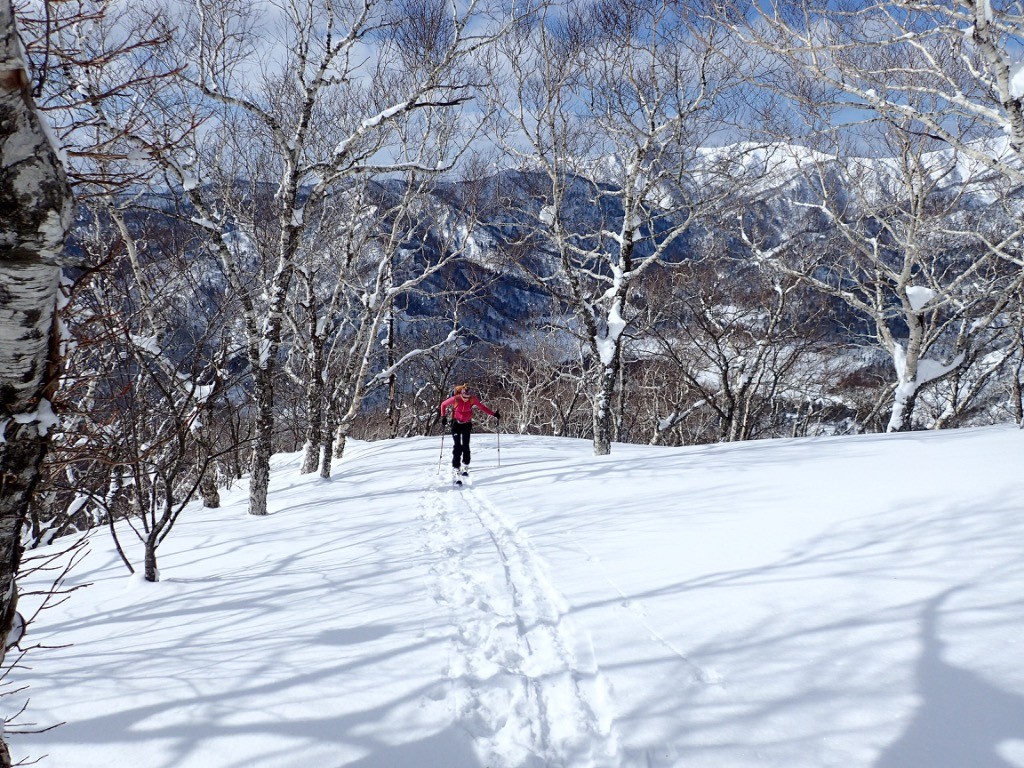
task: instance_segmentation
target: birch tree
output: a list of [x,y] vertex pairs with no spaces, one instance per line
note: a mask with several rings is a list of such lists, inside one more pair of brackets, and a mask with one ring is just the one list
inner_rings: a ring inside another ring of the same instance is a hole
[[[60,333],[56,320],[59,279],[63,257],[64,240],[71,224],[72,200],[57,148],[35,107],[29,74],[11,2],[0,2],[0,157],[0,204],[5,216],[4,234],[0,246],[0,661],[16,631],[17,603],[16,579],[21,557],[21,531],[38,478],[54,416],[51,405],[60,359]],[[0,740],[0,766],[10,766],[11,760],[5,743]]]
[[[472,244],[471,221],[433,196],[434,174],[412,175],[402,181],[384,185],[372,183],[349,188],[341,198],[333,201],[326,211],[327,221],[340,214],[342,221],[323,230],[323,236],[313,239],[320,244],[301,264],[302,297],[295,310],[295,338],[304,360],[305,373],[298,380],[307,382],[308,427],[303,472],[320,471],[322,477],[330,477],[332,459],[341,457],[366,395],[378,388],[392,385],[399,371],[418,357],[427,356],[456,338],[454,329],[395,358],[394,330],[402,299],[419,290],[429,293],[428,281],[443,274]],[[441,227],[430,220],[434,217],[455,219]],[[431,130],[419,135],[432,136]]]
[[583,373],[583,356],[578,338],[567,333],[563,329],[545,328],[517,341],[523,352],[514,350],[506,354],[507,362],[500,377],[501,389],[508,396],[509,406],[503,409],[503,415],[507,412],[509,425],[522,434],[548,434],[556,436],[575,437],[585,436],[592,425],[592,419],[587,407],[585,379]]
[[[721,2],[718,17],[745,45],[737,51],[758,51],[746,61],[746,75],[754,81],[800,103],[799,111],[804,111],[811,95],[847,125],[880,120],[904,130],[913,141],[927,140],[969,168],[974,181],[988,177],[994,196],[1009,196],[1024,180],[1024,79],[1021,75],[1020,52],[1024,36],[1024,17],[1018,4],[972,0],[950,3],[884,2],[842,7],[815,0],[788,0],[758,4]],[[994,233],[979,226],[973,234],[984,247],[985,271],[991,272],[989,256],[1002,260],[1010,272],[1024,268],[1015,245],[1024,230],[1019,212],[1002,220],[1002,231]],[[898,423],[906,425],[904,403],[911,404],[915,390],[904,367],[896,393]],[[994,291],[1004,298],[1013,291],[1014,277],[979,291]],[[968,353],[964,364],[947,374],[949,381],[975,374],[966,367],[974,358]],[[963,408],[962,390],[954,385],[953,392],[954,411]],[[943,411],[935,424],[951,418],[952,411]],[[978,383],[989,375],[973,376]],[[992,329],[991,319],[983,327]]]
[[749,207],[744,217],[744,235],[757,261],[846,304],[869,322],[873,339],[891,359],[894,376],[888,432],[911,429],[916,401],[923,388],[932,387],[969,363],[1016,291],[1023,275],[999,268],[1009,262],[1012,244],[986,242],[983,227],[959,227],[965,196],[976,190],[977,180],[961,176],[964,166],[958,153],[938,150],[933,139],[917,136],[905,125],[881,121],[871,133],[882,158],[858,157],[843,147],[830,154],[796,149],[793,162],[802,167],[813,193],[793,203],[811,214],[803,228],[771,224],[772,233],[751,234],[758,227],[756,206]]
[[[88,523],[109,525],[113,534],[115,522],[126,520],[138,534],[143,551],[137,558],[146,581],[158,581],[157,548],[169,535],[181,511],[198,494],[211,506],[218,496],[211,469],[217,452],[211,432],[219,431],[211,407],[234,382],[226,377],[224,334],[231,331],[213,302],[203,276],[205,263],[192,257],[172,218],[163,213],[129,218],[121,211],[96,200],[81,211],[76,241],[90,265],[73,285],[75,308],[66,322],[72,343],[62,387],[69,414],[57,434],[49,491],[54,510],[65,509],[64,517],[86,515]],[[128,568],[134,571],[133,554],[117,545]],[[86,227],[86,211],[94,214]]]
[[[532,218],[536,240],[550,253],[556,272],[539,276],[574,315],[574,327],[588,347],[587,388],[593,411],[593,444],[595,455],[609,454],[615,434],[615,396],[621,372],[624,335],[633,315],[631,292],[649,269],[678,260],[680,246],[702,212],[723,204],[733,180],[699,151],[725,123],[727,83],[723,78],[725,58],[716,28],[704,25],[685,5],[666,1],[638,3],[602,0],[590,3],[573,3],[549,12],[507,45],[504,54],[511,77],[496,97],[506,108],[509,152],[520,160],[524,172],[544,178],[543,203],[518,215]],[[579,215],[589,204],[592,219]],[[506,90],[517,96],[505,100]]]
[[[112,438],[113,423],[140,428],[147,411],[117,413],[108,384],[128,359],[138,362],[135,353],[163,347],[150,361],[160,368],[165,381],[185,400],[201,388],[195,376],[210,359],[202,345],[192,346],[192,357],[182,356],[184,329],[201,314],[201,302],[190,302],[183,313],[185,293],[174,294],[192,274],[168,245],[170,225],[166,210],[144,215],[141,200],[169,199],[159,191],[147,197],[144,189],[156,183],[159,166],[140,148],[139,137],[164,148],[196,127],[183,111],[179,125],[160,136],[151,117],[157,110],[149,97],[166,90],[181,70],[160,64],[157,54],[169,45],[173,30],[171,21],[152,9],[136,5],[121,9],[104,0],[76,0],[45,6],[45,13],[26,16],[26,47],[37,76],[40,108],[54,124],[68,159],[68,174],[80,204],[81,226],[77,227],[75,248],[87,254],[74,282],[65,287],[70,299],[62,314],[67,327],[69,354],[60,386],[65,417],[53,438],[41,500],[32,510],[27,546],[39,544],[60,533],[121,517],[120,500],[129,487],[116,478],[124,475],[124,443]],[[217,495],[210,476],[200,482],[208,501]],[[187,442],[195,449],[199,431],[193,431]],[[153,420],[145,428],[161,425],[153,413]],[[140,379],[128,376],[129,386]],[[151,460],[159,454],[145,450]]]

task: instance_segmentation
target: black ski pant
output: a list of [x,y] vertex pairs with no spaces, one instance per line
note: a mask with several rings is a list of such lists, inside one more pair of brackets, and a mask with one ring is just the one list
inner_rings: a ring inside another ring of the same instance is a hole
[[453,468],[458,469],[461,465],[469,465],[471,456],[470,451],[470,438],[472,430],[472,422],[468,422],[464,423],[457,421],[453,417],[451,425],[454,448],[453,446],[452,464]]

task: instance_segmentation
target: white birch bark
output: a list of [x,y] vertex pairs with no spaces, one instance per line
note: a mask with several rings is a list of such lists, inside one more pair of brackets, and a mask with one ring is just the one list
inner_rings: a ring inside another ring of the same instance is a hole
[[[0,0],[0,210],[4,226],[0,236],[0,661],[16,615],[17,595],[15,580],[21,562],[20,536],[32,494],[38,481],[53,416],[50,401],[56,381],[58,340],[56,313],[62,248],[72,217],[72,199],[56,149],[33,103],[29,78],[10,0]],[[0,766],[9,766],[11,761],[5,745],[0,742]]]

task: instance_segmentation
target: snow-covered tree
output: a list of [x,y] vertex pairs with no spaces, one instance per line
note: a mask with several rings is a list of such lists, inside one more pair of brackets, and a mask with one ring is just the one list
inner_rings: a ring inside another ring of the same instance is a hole
[[[70,348],[61,387],[68,414],[56,435],[47,484],[52,533],[69,524],[86,527],[128,520],[141,540],[143,553],[137,557],[147,580],[158,581],[156,551],[169,534],[182,509],[198,494],[207,505],[216,505],[217,491],[213,473],[219,443],[214,403],[222,403],[226,373],[224,336],[229,327],[209,298],[201,261],[190,254],[172,218],[162,213],[128,220],[120,210],[98,197],[82,208],[74,244],[85,253],[88,265],[71,287],[74,309],[67,318]],[[120,549],[130,570],[136,556]],[[45,542],[46,532],[41,524],[33,536]]]
[[980,348],[990,342],[991,328],[1015,293],[1024,273],[1007,271],[1013,242],[993,243],[981,222],[972,219],[964,197],[990,191],[990,175],[970,176],[970,166],[959,153],[942,149],[931,137],[916,135],[907,123],[882,120],[869,128],[861,128],[856,140],[870,137],[881,158],[858,156],[849,145],[850,136],[837,127],[819,135],[831,135],[836,142],[831,152],[792,147],[786,162],[802,170],[806,183],[802,197],[789,201],[795,211],[806,211],[796,222],[770,221],[752,204],[740,220],[754,259],[781,273],[796,278],[848,306],[869,323],[872,338],[887,354],[893,367],[888,431],[903,431],[912,427],[915,404],[922,388],[932,387],[975,358]]
[[[504,108],[505,146],[527,173],[544,180],[537,190],[543,202],[517,214],[533,222],[535,243],[550,253],[555,271],[537,276],[573,312],[576,328],[588,347],[587,387],[593,410],[594,454],[608,454],[616,432],[615,404],[626,331],[633,317],[632,292],[649,268],[677,261],[682,242],[702,212],[723,204],[734,182],[716,158],[710,159],[700,150],[726,123],[725,49],[714,26],[706,25],[685,6],[674,2],[625,3],[613,0],[550,6],[539,20],[504,45],[509,78],[496,81],[495,102]],[[578,215],[587,205],[598,220]]]
[[505,428],[524,434],[545,434],[570,437],[585,437],[592,427],[592,418],[588,411],[586,385],[583,362],[584,355],[579,338],[563,329],[547,326],[514,339],[516,349],[506,351],[500,379],[502,390],[512,403],[502,410],[506,420]]
[[[303,472],[319,471],[324,478],[330,475],[332,458],[341,457],[366,395],[391,384],[399,371],[413,360],[454,339],[456,333],[448,331],[422,348],[414,348],[395,358],[395,316],[401,309],[401,302],[416,291],[430,292],[424,284],[443,273],[472,246],[471,220],[463,217],[445,227],[442,220],[457,213],[451,208],[443,209],[430,194],[435,182],[434,174],[411,174],[403,181],[382,185],[374,183],[352,186],[327,206],[312,240],[315,245],[301,262],[299,299],[293,312],[295,347],[305,361],[299,381],[306,380],[308,427]],[[429,130],[418,135],[436,139]],[[425,150],[414,147],[417,155]]]
[[[151,117],[157,111],[150,97],[167,89],[180,70],[155,55],[167,47],[174,31],[173,23],[151,7],[136,5],[122,9],[102,0],[77,0],[48,6],[38,16],[31,5],[26,8],[24,39],[37,77],[40,108],[54,124],[68,159],[68,177],[81,204],[74,249],[85,254],[84,263],[66,287],[70,299],[62,314],[67,324],[69,353],[60,392],[67,415],[55,434],[39,503],[33,507],[27,545],[42,543],[63,532],[114,516],[118,494],[126,489],[117,478],[127,472],[118,428],[168,428],[154,412],[148,426],[137,423],[146,410],[120,413],[109,382],[130,360],[138,364],[136,353],[160,352],[149,359],[185,404],[195,392],[209,391],[212,357],[209,348],[184,341],[191,332],[211,333],[201,318],[204,293],[189,263],[187,237],[175,245],[168,209],[169,196],[153,190],[160,167],[141,146],[139,136],[166,150],[194,127],[183,112],[181,124],[160,136]],[[201,478],[204,499],[212,503],[217,491],[211,475]],[[188,442],[193,449],[206,440],[193,429]],[[146,450],[147,460],[155,461],[161,454]],[[130,386],[141,382],[141,377],[127,377]],[[162,210],[142,212],[155,204]]]
[[[717,17],[745,44],[738,49],[746,77],[794,107],[797,117],[787,120],[790,128],[802,126],[808,138],[828,120],[830,133],[844,126],[853,134],[867,123],[882,123],[905,133],[909,144],[928,144],[933,157],[945,157],[929,174],[952,178],[967,171],[969,185],[988,184],[988,195],[995,199],[1011,195],[1024,179],[1024,82],[1020,60],[1024,18],[1017,4],[974,0],[944,4],[925,2],[884,2],[845,7],[815,0],[788,0],[765,3],[719,3]],[[967,337],[945,361],[964,355],[953,369],[932,358],[915,374],[914,352],[919,332],[911,321],[907,344],[894,352],[899,375],[891,428],[905,427],[921,382],[930,381],[948,389],[947,406],[940,409],[934,424],[943,423],[962,411],[995,372],[1001,370],[1005,355],[984,351],[978,340],[998,327],[1000,308],[1012,296],[1015,277],[1006,275],[1024,269],[1017,243],[1024,228],[1017,205],[1009,204],[1017,212],[1002,218],[1003,230],[996,232],[975,219],[972,233],[950,224],[946,238],[955,243],[965,234],[978,242],[979,275],[973,275],[975,296],[995,293],[994,304],[977,318],[961,315]],[[951,310],[960,299],[946,301],[948,293],[905,279],[915,297],[905,296],[907,317],[925,317],[924,309]],[[861,137],[859,154],[880,153],[869,135]],[[983,285],[981,274],[997,280],[995,285]],[[993,259],[1004,262],[1004,268],[992,267]]]
[[981,167],[1002,174],[1019,184],[1024,176],[1024,77],[1020,52],[1024,37],[1024,16],[1018,3],[981,0],[936,3],[925,0],[888,0],[857,5],[837,4],[824,0],[772,0],[756,3],[726,0],[717,4],[717,18],[734,32],[742,45],[735,52],[749,56],[747,75],[787,96],[815,97],[823,107],[845,109],[844,122],[878,114],[893,123],[906,124],[913,133],[929,136]]

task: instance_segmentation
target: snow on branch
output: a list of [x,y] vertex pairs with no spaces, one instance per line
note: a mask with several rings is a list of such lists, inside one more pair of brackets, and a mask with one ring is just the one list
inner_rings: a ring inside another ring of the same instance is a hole
[[393,119],[396,115],[424,108],[444,108],[458,106],[468,101],[470,97],[460,97],[458,98],[435,101],[422,100],[415,98],[406,99],[389,107],[370,117],[364,119],[356,129],[347,137],[338,143],[333,152],[334,160],[338,162],[347,155],[352,146],[361,138],[377,127]]
[[[960,352],[948,364],[929,358],[920,358],[917,362],[917,370],[914,382],[903,382],[899,387],[910,387],[915,391],[928,383],[938,380],[952,372],[964,362],[965,354]],[[906,374],[906,351],[902,345],[897,343],[893,350],[893,361],[898,377],[902,381]]]
[[930,288],[922,286],[907,286],[906,291],[907,297],[913,311],[920,311],[937,297],[937,292]]
[[[15,414],[11,418],[15,423],[23,425],[34,424],[40,436],[46,436],[51,428],[59,422],[59,417],[54,413],[51,402],[47,399],[40,399],[36,409],[32,411]],[[0,428],[0,442],[3,442],[3,430]]]

